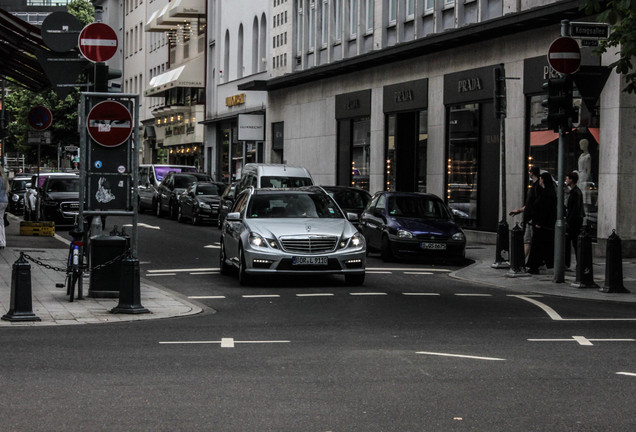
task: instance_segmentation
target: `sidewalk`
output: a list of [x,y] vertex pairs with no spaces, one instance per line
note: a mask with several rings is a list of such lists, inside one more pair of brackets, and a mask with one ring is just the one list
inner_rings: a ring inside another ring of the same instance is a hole
[[[0,320],[0,327],[8,326],[60,325],[116,322],[185,316],[200,313],[202,309],[182,296],[165,288],[141,280],[141,305],[151,312],[137,315],[113,314],[109,311],[118,305],[118,298],[88,298],[88,279],[84,284],[84,299],[70,302],[65,288],[57,288],[55,284],[65,284],[65,273],[31,263],[32,307],[33,312],[42,321],[21,323]],[[626,294],[604,293],[595,288],[579,289],[571,286],[575,279],[575,272],[566,272],[565,283],[553,283],[553,271],[542,270],[540,275],[525,275],[508,278],[509,269],[495,269],[491,267],[495,259],[495,244],[470,244],[467,249],[467,257],[476,262],[466,267],[451,273],[451,277],[458,279],[505,289],[522,294],[541,294],[603,301],[636,303],[636,260],[623,259],[623,286],[631,292]],[[11,224],[7,229],[7,248],[0,250],[0,317],[8,312],[10,305],[12,266],[23,252],[42,262],[55,267],[64,267],[68,254],[63,236],[49,237],[19,236],[19,218],[9,215]],[[600,287],[604,287],[605,269],[604,259],[595,257],[593,269],[595,281]]]
[[[42,321],[24,322],[13,322],[0,320],[0,327],[14,326],[62,325],[93,323],[104,323],[165,318],[190,315],[200,313],[202,309],[178,294],[164,288],[149,284],[142,279],[140,285],[141,303],[150,313],[132,315],[128,314],[114,314],[109,311],[119,304],[118,298],[88,298],[88,278],[84,282],[84,299],[70,302],[65,287],[65,273],[43,267],[30,262],[31,268],[32,312]],[[67,240],[58,234],[54,237],[19,236],[19,223],[21,219],[9,214],[10,226],[6,227],[7,247],[0,250],[0,316],[4,316],[10,308],[12,267],[22,252],[50,266],[64,268],[68,255]],[[58,288],[55,284],[62,284],[65,288]]]

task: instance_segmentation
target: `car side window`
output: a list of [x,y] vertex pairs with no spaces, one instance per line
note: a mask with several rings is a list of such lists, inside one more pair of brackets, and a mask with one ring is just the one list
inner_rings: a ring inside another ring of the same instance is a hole
[[244,213],[249,196],[248,192],[243,194],[239,195],[239,196],[232,209],[232,212],[238,212],[242,214]]
[[375,207],[380,196],[379,195],[372,198],[364,211],[367,212],[372,212]]

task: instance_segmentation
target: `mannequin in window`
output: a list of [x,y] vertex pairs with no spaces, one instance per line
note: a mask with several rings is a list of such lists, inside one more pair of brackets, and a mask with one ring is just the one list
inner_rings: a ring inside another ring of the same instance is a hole
[[589,141],[586,139],[580,139],[579,145],[582,152],[578,160],[578,173],[579,179],[578,183],[583,194],[583,202],[587,205],[591,204],[591,199],[588,182],[590,181],[591,165],[591,155],[589,152]]

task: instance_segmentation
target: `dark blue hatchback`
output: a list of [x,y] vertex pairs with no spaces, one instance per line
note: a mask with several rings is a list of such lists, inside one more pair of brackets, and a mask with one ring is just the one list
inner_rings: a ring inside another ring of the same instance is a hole
[[450,259],[463,262],[465,255],[466,238],[463,230],[454,222],[450,208],[437,196],[432,194],[395,192],[377,192],[360,216],[360,227],[367,241],[367,250],[380,251],[383,261],[390,261],[398,257],[422,257],[434,259]]

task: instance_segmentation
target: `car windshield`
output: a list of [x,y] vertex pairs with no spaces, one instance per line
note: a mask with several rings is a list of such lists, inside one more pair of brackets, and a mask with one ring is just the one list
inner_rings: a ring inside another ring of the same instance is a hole
[[391,196],[388,201],[388,211],[391,216],[402,217],[426,218],[445,219],[450,219],[450,214],[444,205],[441,201],[424,196]]
[[47,188],[47,192],[79,192],[79,178],[51,178],[48,184]]
[[305,177],[298,177],[276,176],[262,176],[261,179],[261,188],[293,188],[313,185],[312,179]]
[[196,192],[197,195],[220,195],[221,192],[217,186],[213,184],[202,184],[197,187]]
[[290,193],[280,194],[268,194],[255,194],[250,201],[247,213],[247,218],[343,218],[342,214],[329,197],[323,194]]
[[181,175],[177,176],[174,176],[174,187],[176,188],[185,189],[189,187],[191,185],[197,180],[196,177],[189,175]]
[[24,190],[26,189],[26,185],[31,181],[29,180],[26,179],[22,180],[13,180],[11,187],[11,190],[16,191]]
[[166,166],[162,167],[156,166],[158,167],[154,167],[156,180],[160,182],[165,176],[167,174],[172,171],[177,173],[184,172],[197,172],[196,168],[192,167],[182,167]]
[[366,206],[369,200],[369,196],[362,191],[350,190],[327,190],[327,193],[333,197],[335,201],[339,204],[341,208],[348,209],[363,210]]

